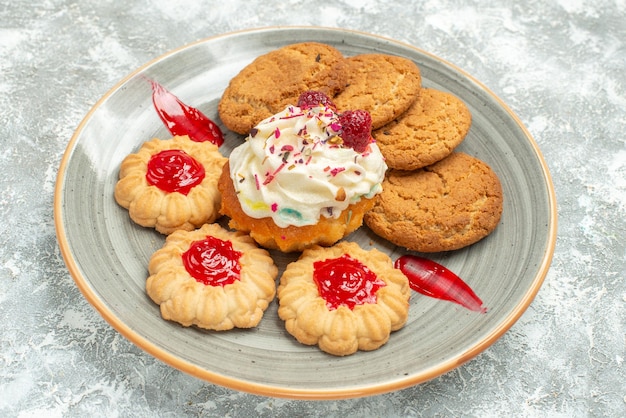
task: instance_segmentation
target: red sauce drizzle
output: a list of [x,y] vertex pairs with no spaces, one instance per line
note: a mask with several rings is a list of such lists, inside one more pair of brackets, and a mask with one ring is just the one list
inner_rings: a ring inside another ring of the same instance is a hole
[[149,184],[153,185],[166,192],[178,192],[187,195],[193,187],[202,182],[205,176],[205,171],[203,165],[199,163],[192,157],[183,151],[184,150],[164,150],[152,156],[147,165],[147,169],[146,178]]
[[224,141],[223,135],[218,125],[197,109],[187,105],[157,82],[148,80],[151,84],[153,93],[152,98],[155,109],[163,122],[172,135],[188,135],[193,141],[200,142],[208,141],[218,146],[222,145]]
[[395,260],[395,267],[401,270],[409,280],[410,287],[415,291],[430,297],[454,302],[470,310],[482,313],[486,313],[487,309],[481,300],[467,284],[458,276],[443,266],[429,259],[411,255],[404,255]]
[[182,254],[182,258],[184,266],[188,273],[198,282],[210,286],[224,286],[230,284],[240,279],[240,275],[241,267],[239,261],[242,253],[233,249],[231,242],[222,240],[212,236],[207,236],[204,240],[196,241],[192,243],[187,251]]
[[382,287],[386,286],[385,282],[377,278],[376,274],[360,262],[346,254],[338,258],[314,262],[314,268],[313,279],[317,285],[320,296],[325,300],[328,309],[333,310],[343,305],[351,309],[356,305],[360,305],[368,303],[377,303],[376,292]]

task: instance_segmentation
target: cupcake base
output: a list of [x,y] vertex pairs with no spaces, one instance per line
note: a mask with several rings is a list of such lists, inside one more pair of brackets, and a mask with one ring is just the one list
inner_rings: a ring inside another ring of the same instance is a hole
[[305,226],[289,226],[285,228],[277,226],[270,217],[260,218],[253,218],[247,215],[241,207],[230,175],[229,162],[224,165],[218,184],[218,188],[222,197],[221,208],[220,212],[230,218],[229,227],[241,231],[246,232],[260,245],[268,249],[276,249],[286,252],[302,251],[315,245],[330,246],[357,229],[362,225],[364,214],[374,206],[377,197],[370,199],[363,198],[358,202],[349,206],[336,218],[329,218],[321,217],[317,224]]

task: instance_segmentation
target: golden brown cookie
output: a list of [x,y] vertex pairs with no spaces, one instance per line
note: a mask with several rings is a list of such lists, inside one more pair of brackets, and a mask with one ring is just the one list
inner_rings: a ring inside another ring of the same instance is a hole
[[177,136],[167,140],[153,139],[144,143],[137,152],[127,156],[121,164],[118,182],[115,187],[114,196],[118,204],[129,210],[129,215],[134,222],[145,227],[153,227],[162,234],[169,234],[178,229],[191,230],[216,220],[218,216],[221,199],[217,186],[222,169],[227,159],[220,154],[217,146],[209,142],[195,142],[187,136]]
[[403,327],[408,317],[410,291],[408,280],[400,270],[394,268],[392,260],[385,254],[375,249],[367,251],[355,244],[344,241],[330,248],[314,247],[305,251],[297,261],[289,264],[282,276],[277,293],[279,300],[278,316],[284,320],[287,331],[303,344],[318,345],[321,350],[337,356],[349,355],[359,350],[375,350],[387,342],[391,333]]
[[386,159],[387,164],[391,168],[402,170],[413,170],[433,164],[449,155],[465,138],[471,126],[471,114],[465,103],[453,94],[428,88],[422,88],[418,98],[405,113],[395,120],[371,133]]
[[402,57],[383,54],[362,54],[347,58],[348,78],[348,84],[344,90],[336,96],[333,100],[339,111],[354,109],[368,110],[372,118],[372,129],[376,129],[394,120],[407,110],[416,99],[421,87],[421,76],[418,66],[410,60]]
[[218,106],[219,116],[226,127],[240,134],[247,134],[252,127],[262,120],[282,110],[288,105],[296,105],[300,94],[307,90],[315,90],[323,92],[332,98],[345,87],[347,76],[344,58],[340,51],[329,45],[311,42],[288,45],[258,57],[233,78],[224,92]]
[[399,246],[419,252],[435,252],[459,249],[474,243],[491,233],[498,224],[502,213],[503,197],[500,182],[496,174],[488,165],[476,158],[460,152],[455,152],[444,159],[434,164],[415,171],[389,170],[383,186],[383,192],[373,209],[365,215],[365,222],[376,234]]
[[268,252],[258,247],[250,237],[242,233],[225,230],[217,224],[206,224],[202,228],[192,231],[177,231],[168,236],[163,247],[155,252],[151,258],[148,267],[150,275],[146,282],[146,293],[159,306],[163,319],[177,322],[184,326],[196,325],[201,328],[220,331],[235,328],[249,328],[258,325],[265,311],[275,296],[275,280],[278,270]]

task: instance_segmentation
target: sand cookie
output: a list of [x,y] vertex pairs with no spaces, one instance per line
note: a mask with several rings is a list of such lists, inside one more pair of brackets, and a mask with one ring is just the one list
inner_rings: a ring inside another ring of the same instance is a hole
[[497,226],[501,217],[503,200],[501,185],[497,176],[487,164],[467,154],[455,152],[439,162],[415,171],[390,170],[383,185],[383,192],[374,208],[365,215],[365,222],[375,233],[395,244],[418,252],[438,252],[458,249],[474,243],[491,233]]
[[453,94],[432,89],[423,88],[418,98],[408,110],[397,119],[371,133],[383,154],[389,167],[401,170],[413,170],[430,165],[446,157],[464,140],[471,126],[471,114],[465,103]]
[[368,111],[372,118],[372,129],[376,129],[392,121],[405,112],[416,99],[421,87],[421,77],[419,69],[411,60],[401,57],[382,54],[362,54],[347,58],[348,78],[348,86],[332,100],[340,111],[352,109],[363,109]]
[[375,350],[387,342],[391,332],[403,327],[408,317],[410,290],[407,279],[401,271],[394,268],[392,260],[385,254],[375,249],[367,251],[355,244],[344,241],[330,248],[314,247],[305,251],[297,261],[289,264],[281,278],[277,294],[279,298],[278,316],[284,320],[287,331],[303,344],[318,345],[321,350],[337,356],[349,355],[359,350]]
[[150,275],[146,282],[146,292],[153,301],[160,306],[161,315],[164,319],[177,322],[184,326],[195,325],[202,328],[219,331],[235,328],[249,328],[257,325],[275,294],[275,279],[277,275],[277,268],[267,251],[258,247],[250,237],[242,233],[228,231],[216,224],[206,224],[200,229],[193,231],[177,231],[168,236],[163,247],[155,252],[151,258],[148,267]]
[[153,139],[144,143],[136,153],[128,155],[121,164],[118,183],[116,184],[114,196],[118,204],[129,210],[129,215],[134,222],[145,227],[152,227],[164,234],[169,234],[178,229],[192,230],[206,223],[212,222],[218,217],[221,200],[217,185],[223,166],[227,159],[221,155],[216,145],[209,142],[194,142],[186,136],[177,136],[169,140]]
[[296,104],[299,96],[303,91],[310,90],[322,91],[332,98],[345,87],[347,76],[344,58],[340,51],[328,45],[312,42],[288,45],[258,57],[233,78],[224,92],[218,106],[219,115],[224,124],[230,129],[241,134],[247,134],[253,126],[262,120],[280,111],[290,104]]

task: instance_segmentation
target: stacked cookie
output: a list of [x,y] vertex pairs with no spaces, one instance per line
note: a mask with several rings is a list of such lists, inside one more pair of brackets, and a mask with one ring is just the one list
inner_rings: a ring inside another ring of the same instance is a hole
[[365,216],[364,221],[375,233],[399,246],[418,252],[439,252],[459,249],[475,243],[490,234],[497,226],[501,217],[503,201],[501,184],[495,172],[483,161],[462,152],[455,152],[456,147],[464,140],[471,126],[471,114],[465,103],[451,93],[422,87],[408,110],[372,133],[383,154],[390,169],[383,184],[383,191],[373,209]]
[[409,108],[400,115],[372,132],[390,169],[387,173],[382,192],[375,206],[364,218],[365,223],[378,235],[399,246],[418,252],[437,252],[455,250],[472,244],[487,236],[496,228],[502,214],[502,191],[500,181],[495,173],[487,164],[467,154],[455,151],[456,147],[464,140],[471,126],[471,114],[465,103],[451,93],[421,87]]
[[499,179],[489,166],[475,157],[454,150],[464,140],[471,127],[471,114],[464,102],[451,93],[423,87],[419,68],[414,62],[405,58],[383,54],[367,54],[345,57],[333,47],[318,43],[301,43],[286,46],[259,57],[233,78],[223,95],[219,105],[220,118],[229,129],[245,135],[260,120],[297,101],[298,95],[304,90],[319,90],[331,97],[339,112],[354,109],[366,109],[372,117],[372,135],[386,160],[389,170],[374,208],[365,215],[364,222],[378,235],[399,246],[418,252],[438,252],[458,249],[477,242],[493,231],[499,222],[502,210],[502,191]]

